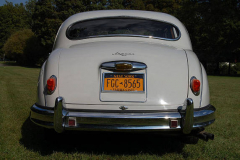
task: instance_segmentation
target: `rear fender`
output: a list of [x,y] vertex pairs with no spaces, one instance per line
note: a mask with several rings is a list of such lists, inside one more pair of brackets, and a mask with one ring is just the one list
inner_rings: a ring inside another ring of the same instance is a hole
[[45,106],[45,102],[44,89],[43,79],[44,75],[46,61],[45,61],[41,68],[39,75],[39,77],[37,87],[38,90],[37,95],[37,104],[41,106]]
[[[188,72],[189,70],[188,79],[188,98],[191,98],[193,100],[194,104],[194,108],[199,108],[201,105],[201,97],[203,80],[202,77],[202,72],[201,65],[195,53],[189,50],[186,50],[186,54],[188,61]],[[201,83],[200,94],[196,96],[197,95],[194,95],[192,91],[190,86],[191,80],[192,77],[196,77],[200,82]]]
[[[58,70],[59,58],[60,54],[59,50],[54,50],[50,55],[47,61],[46,62],[44,76],[43,82],[44,88],[44,93],[46,102],[45,106],[50,107],[54,107],[55,103],[55,100],[58,96],[59,98],[59,88],[58,90],[59,78]],[[53,75],[57,77],[57,86],[55,90],[52,94],[48,94],[47,91],[47,80]]]
[[210,97],[209,88],[207,76],[206,72],[203,65],[201,63],[202,75],[202,85],[201,98],[201,102],[200,106],[203,107],[204,107],[210,104]]

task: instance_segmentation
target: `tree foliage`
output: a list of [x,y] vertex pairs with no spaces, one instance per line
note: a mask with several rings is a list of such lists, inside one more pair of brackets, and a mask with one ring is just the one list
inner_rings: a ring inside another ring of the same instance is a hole
[[190,34],[193,43],[193,47],[195,51],[198,55],[201,61],[210,62],[221,62],[228,61],[233,62],[238,59],[240,60],[238,53],[239,54],[240,45],[238,44],[240,36],[240,4],[238,0],[221,0],[223,1],[215,0],[211,0],[202,2],[196,1],[187,1],[183,4],[181,12],[179,12],[178,17],[186,26]]
[[0,19],[1,27],[0,25],[1,32],[0,47],[1,49],[9,36],[16,31],[26,28],[31,28],[38,41],[44,49],[42,52],[41,56],[47,56],[49,52],[51,52],[55,37],[59,27],[68,17],[76,13],[95,10],[114,9],[122,9],[145,10],[163,12],[176,16],[185,25],[189,32],[192,42],[194,51],[196,52],[201,61],[205,64],[208,62],[217,63],[227,61],[231,62],[240,61],[240,47],[239,43],[240,39],[240,0],[28,0],[25,6],[23,4],[15,5],[7,1],[6,5],[0,7],[0,11],[1,15]]
[[20,29],[25,28],[29,28],[28,22],[31,17],[28,16],[27,11],[26,11],[24,6],[22,3],[20,4],[13,5],[13,3],[9,2],[6,1],[6,4],[2,6],[0,6],[0,25],[0,53],[2,53],[2,49],[4,45],[4,44],[10,36],[11,34]]
[[46,50],[46,52],[51,52],[52,46],[58,29],[63,21],[64,21],[69,17],[74,14],[85,11],[99,10],[110,9],[124,9],[143,10],[147,10],[160,11],[172,14],[176,13],[180,8],[181,0],[175,1],[177,0],[166,0],[162,1],[146,0],[40,0],[37,1],[33,15],[33,26],[32,28],[34,32],[39,39]]
[[37,39],[33,32],[29,29],[24,29],[14,33],[9,37],[4,46],[3,49],[7,57],[17,61],[18,64],[23,65],[27,65],[25,66],[31,65],[31,66],[36,64],[36,63],[41,56],[41,54],[42,48],[41,48]]

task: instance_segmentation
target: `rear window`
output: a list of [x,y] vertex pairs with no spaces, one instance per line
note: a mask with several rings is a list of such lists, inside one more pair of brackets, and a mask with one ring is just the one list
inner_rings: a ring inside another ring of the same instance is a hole
[[104,18],[94,19],[82,21],[75,23],[68,28],[66,33],[68,38],[72,40],[98,37],[111,36],[122,36],[139,37],[156,38],[168,40],[176,40],[180,38],[180,32],[177,27],[169,23],[153,20],[147,19],[119,17],[114,17],[116,18]]

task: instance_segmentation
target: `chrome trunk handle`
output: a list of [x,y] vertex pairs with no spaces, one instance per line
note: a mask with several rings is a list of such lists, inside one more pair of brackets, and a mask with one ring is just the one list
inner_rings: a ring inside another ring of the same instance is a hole
[[147,65],[143,63],[139,62],[125,61],[115,61],[111,62],[108,62],[102,63],[100,67],[101,69],[105,69],[110,71],[125,72],[130,72],[135,71],[142,70],[147,68]]

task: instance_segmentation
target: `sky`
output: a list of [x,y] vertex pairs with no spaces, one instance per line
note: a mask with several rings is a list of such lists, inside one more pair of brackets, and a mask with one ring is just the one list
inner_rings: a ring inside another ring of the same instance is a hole
[[[8,2],[12,2],[14,4],[21,3],[26,4],[24,3],[28,0],[7,0]],[[0,6],[4,6],[2,5],[6,4],[5,1],[6,0],[0,0]]]

